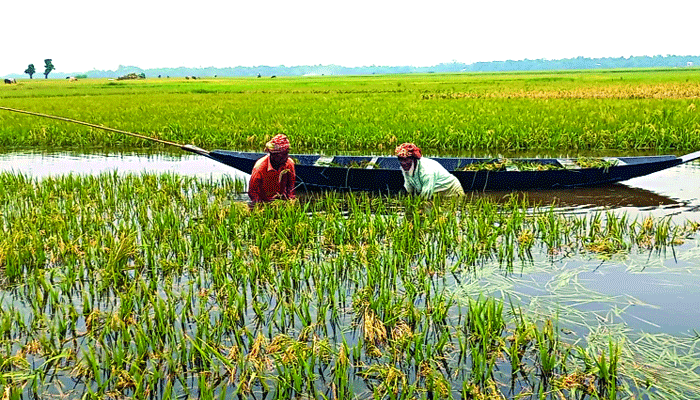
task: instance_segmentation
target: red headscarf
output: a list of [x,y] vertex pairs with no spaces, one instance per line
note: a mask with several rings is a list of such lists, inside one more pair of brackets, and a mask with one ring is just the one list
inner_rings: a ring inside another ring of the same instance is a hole
[[422,157],[421,151],[419,147],[412,143],[404,143],[396,147],[395,152],[396,156],[404,158],[411,157],[418,159]]
[[271,139],[271,140],[266,143],[266,147],[265,151],[271,153],[278,153],[282,152],[289,151],[290,147],[290,143],[286,135],[282,134],[278,134]]

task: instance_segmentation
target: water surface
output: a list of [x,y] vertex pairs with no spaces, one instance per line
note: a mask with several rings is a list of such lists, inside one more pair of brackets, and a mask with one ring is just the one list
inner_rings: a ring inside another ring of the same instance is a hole
[[[676,344],[693,341],[700,329],[700,242],[696,234],[681,245],[661,251],[634,251],[607,259],[594,254],[579,254],[569,257],[553,257],[543,252],[509,272],[495,262],[487,262],[470,277],[452,286],[458,298],[466,299],[481,293],[510,300],[530,313],[545,317],[558,316],[561,327],[566,329],[571,340],[592,341],[597,335],[624,332],[630,339],[627,344],[632,347],[649,335],[670,335],[674,341],[665,349],[653,349],[639,356],[643,362],[656,365],[670,365],[677,361],[672,358],[684,353],[685,348]],[[700,220],[700,162],[696,161],[618,184],[603,187],[536,191],[519,194],[540,205],[554,205],[559,212],[585,216],[600,212],[626,213],[632,218],[657,217],[669,218],[676,224]],[[156,173],[172,173],[209,179],[227,177],[238,178],[247,182],[249,175],[204,157],[182,152],[166,152],[156,153],[140,151],[105,152],[70,150],[42,151],[29,150],[0,153],[0,172],[14,172],[38,178],[69,174],[99,174],[109,172],[121,174]],[[484,196],[499,200],[506,200],[512,192],[469,192],[469,196]],[[693,366],[680,361],[676,369],[690,368],[694,381],[699,373],[692,372]],[[246,196],[232,197],[232,201],[244,201]]]
[[0,153],[0,172],[13,172],[40,178],[71,174],[86,174],[95,175],[114,172],[121,174],[160,173],[172,173],[196,177],[217,179],[225,176],[247,180],[249,175],[205,157],[181,151],[177,152],[150,152],[142,150],[123,151],[65,150],[48,151],[44,150],[23,150]]
[[[0,152],[0,172],[13,172],[40,178],[51,176],[71,174],[96,174],[114,172],[121,174],[158,173],[172,173],[203,178],[218,179],[222,177],[237,178],[247,182],[249,178],[248,174],[202,156],[181,151],[155,151],[135,150],[114,152],[77,149],[55,150],[29,150]],[[534,203],[569,208],[573,211],[579,209],[588,212],[595,209],[612,209],[629,212],[652,211],[656,214],[677,215],[700,218],[700,168],[700,161],[690,163],[617,184],[600,187],[556,190],[543,190],[524,193]],[[469,196],[485,196],[495,199],[502,199],[510,196],[511,192],[469,192]]]

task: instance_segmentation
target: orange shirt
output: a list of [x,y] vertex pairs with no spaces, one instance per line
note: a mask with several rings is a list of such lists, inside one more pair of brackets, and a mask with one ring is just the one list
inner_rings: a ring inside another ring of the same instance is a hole
[[275,170],[269,162],[270,155],[266,155],[257,161],[252,171],[250,180],[248,193],[250,198],[254,203],[261,202],[269,202],[275,199],[292,199],[295,197],[294,192],[296,176],[294,163],[291,158],[288,158],[286,164],[279,170]]

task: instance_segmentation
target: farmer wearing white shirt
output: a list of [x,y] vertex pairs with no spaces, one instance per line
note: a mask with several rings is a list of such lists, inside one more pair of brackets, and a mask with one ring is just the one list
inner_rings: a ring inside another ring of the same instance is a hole
[[465,194],[457,178],[436,161],[422,156],[420,149],[414,143],[404,143],[395,148],[395,153],[399,160],[404,178],[404,187],[409,194],[417,194],[423,197],[427,198],[436,194],[448,196],[456,196]]

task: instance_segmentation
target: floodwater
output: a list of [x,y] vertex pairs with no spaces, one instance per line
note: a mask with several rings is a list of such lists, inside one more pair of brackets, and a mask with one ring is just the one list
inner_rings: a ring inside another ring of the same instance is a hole
[[[508,272],[494,262],[485,264],[471,278],[454,284],[454,294],[465,299],[480,294],[491,295],[513,302],[527,312],[545,317],[558,316],[560,325],[574,341],[589,342],[600,338],[600,332],[625,334],[631,347],[649,340],[649,335],[660,335],[656,343],[667,343],[664,349],[649,347],[635,355],[637,361],[659,366],[675,364],[675,369],[691,371],[690,382],[698,378],[696,367],[677,358],[691,351],[677,344],[700,339],[700,251],[700,237],[697,233],[682,244],[662,251],[637,250],[607,259],[594,254],[558,258],[544,253]],[[598,212],[626,213],[631,219],[649,216],[670,218],[674,224],[681,225],[688,221],[700,222],[700,160],[618,184],[595,188],[537,191],[524,193],[532,202],[543,206],[554,205],[559,212],[583,216]],[[172,173],[215,180],[222,177],[238,178],[247,182],[249,175],[201,156],[185,153],[152,153],[140,151],[114,152],[85,152],[73,150],[19,151],[0,153],[0,172],[11,172],[39,178],[68,174],[95,174],[114,172],[121,174],[156,173]],[[467,193],[472,196],[486,196],[497,200],[507,198],[511,192]],[[242,194],[231,200],[245,202],[246,196]],[[666,359],[669,353],[676,358]]]
[[137,174],[145,172],[154,173],[174,173],[183,175],[217,179],[226,176],[248,180],[249,175],[237,170],[202,156],[184,152],[172,153],[157,153],[142,151],[110,152],[71,150],[45,151],[39,150],[24,150],[4,153],[0,152],[0,172],[13,172],[40,178],[72,174],[91,174],[96,175],[102,173]]
[[[597,210],[615,210],[634,214],[643,212],[658,215],[680,216],[684,218],[700,220],[700,160],[618,184],[603,187],[556,190],[543,190],[524,193],[533,204],[554,205],[560,209],[586,213]],[[23,150],[10,152],[0,152],[0,172],[12,172],[39,178],[71,174],[95,174],[114,172],[121,174],[158,173],[172,173],[214,180],[226,177],[248,181],[248,174],[199,155],[183,152],[149,152],[141,150],[120,152],[72,150]],[[484,196],[498,200],[510,196],[511,192],[489,192],[485,193],[471,192],[470,196]]]

